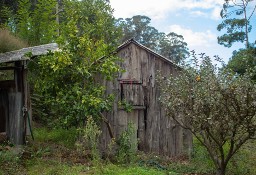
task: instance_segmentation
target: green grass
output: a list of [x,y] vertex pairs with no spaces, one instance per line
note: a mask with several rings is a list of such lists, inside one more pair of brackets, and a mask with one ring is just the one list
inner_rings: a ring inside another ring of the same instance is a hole
[[93,172],[99,175],[135,175],[166,175],[167,173],[166,171],[154,169],[149,167],[142,167],[135,164],[133,166],[133,164],[128,166],[122,165],[107,164],[102,167],[103,168],[99,168]]
[[27,170],[27,175],[77,175],[85,170],[84,169],[85,166],[81,165],[70,165],[66,163],[51,160],[35,159],[26,162]]
[[254,140],[255,141],[251,141],[245,144],[235,156],[230,160],[230,164],[228,166],[228,172],[230,172],[230,175],[256,175],[256,151],[255,153],[256,147],[256,141]]
[[[60,129],[51,130],[44,128],[34,128],[35,141],[31,140],[28,145],[25,146],[20,154],[15,153],[15,148],[5,145],[0,145],[0,175],[14,175],[18,174],[37,175],[186,175],[196,174],[199,175],[213,175],[215,169],[204,147],[200,146],[198,142],[194,140],[194,148],[191,160],[190,161],[186,159],[174,160],[167,159],[152,155],[144,154],[143,153],[138,155],[133,163],[119,164],[114,164],[108,161],[98,160],[96,163],[92,161],[90,156],[84,156],[79,152],[76,151],[75,143],[76,141],[76,129],[73,128],[68,130]],[[228,167],[227,175],[252,175],[256,174],[256,142],[250,142],[243,147],[231,161]]]
[[51,130],[46,128],[36,128],[35,130],[34,128],[34,133],[35,141],[47,143],[48,142],[58,144],[65,146],[69,148],[73,148],[75,144],[77,138],[76,135],[77,131],[75,128],[65,129],[60,128]]

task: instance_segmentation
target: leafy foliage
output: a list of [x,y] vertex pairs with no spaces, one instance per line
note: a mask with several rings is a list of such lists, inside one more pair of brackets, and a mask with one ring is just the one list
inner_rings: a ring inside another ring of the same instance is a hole
[[120,136],[118,140],[117,141],[118,146],[117,155],[117,159],[119,163],[129,163],[133,161],[134,160],[137,147],[137,140],[133,140],[132,138],[135,132],[135,129],[132,123],[129,123],[128,126],[127,130],[123,131]]
[[250,45],[249,37],[249,33],[252,29],[252,27],[250,24],[251,17],[254,15],[255,11],[256,5],[253,5],[253,0],[241,0],[237,1],[229,0],[225,0],[225,3],[223,4],[223,8],[220,15],[224,19],[222,23],[218,25],[217,30],[220,31],[224,29],[226,29],[226,33],[221,36],[218,37],[218,43],[225,46],[226,47],[231,47],[233,43],[238,42],[245,42],[245,45],[247,49]]
[[93,161],[97,162],[100,158],[100,155],[98,147],[99,137],[101,133],[99,126],[94,121],[92,117],[90,115],[87,120],[85,128],[80,128],[79,131],[80,136],[79,143],[77,143],[77,147],[79,151],[83,154],[85,154],[86,151],[89,150],[91,151]]
[[13,17],[11,16],[17,12],[18,4],[18,0],[1,0],[0,3],[0,26],[2,26],[9,22],[11,20],[9,19]]
[[15,33],[23,39],[25,40],[31,45],[45,44],[51,42],[53,42],[56,38],[56,34],[57,26],[55,14],[56,1],[54,0],[38,0],[35,6],[34,4],[34,7],[30,0],[19,0],[19,6],[16,17],[16,26]]
[[150,25],[150,23],[151,19],[149,17],[145,16],[138,15],[131,18],[121,19],[123,18],[121,18],[117,20],[117,25],[121,27],[123,31],[123,36],[120,42],[124,42],[129,39],[134,38],[134,39],[147,47],[148,47],[171,60],[176,63],[180,63],[183,60],[189,56],[188,47],[187,49],[187,44],[184,40],[183,36],[172,32],[166,35],[165,33],[159,31]]
[[162,95],[161,100],[167,111],[167,114],[183,127],[190,130],[206,149],[215,165],[218,174],[222,175],[225,174],[226,167],[232,156],[240,149],[242,145],[250,139],[254,138],[256,133],[256,103],[255,99],[256,95],[256,90],[255,85],[251,80],[251,73],[247,72],[242,76],[236,76],[232,71],[228,70],[218,71],[217,67],[211,64],[211,58],[202,55],[201,59],[203,60],[201,64],[199,64],[198,60],[194,54],[194,67],[188,69],[183,71],[178,75],[174,77],[170,77],[167,81],[162,80],[161,84],[162,88]]
[[[247,49],[241,49],[238,51],[234,51],[233,54],[232,58],[229,61],[227,65],[227,67],[231,69],[235,72],[242,75],[246,73],[247,70],[252,69],[256,69],[256,48],[249,48]],[[256,75],[254,72],[251,79],[256,80]]]
[[34,89],[34,93],[41,97],[42,102],[48,107],[50,112],[47,117],[51,117],[54,121],[64,127],[79,126],[85,123],[87,116],[92,115],[98,122],[100,113],[105,110],[110,110],[113,98],[113,95],[105,96],[105,87],[98,80],[106,81],[111,79],[120,69],[115,62],[119,60],[111,54],[114,50],[115,43],[118,39],[111,38],[118,38],[118,31],[115,30],[114,21],[112,15],[112,11],[108,3],[104,1],[94,0],[89,1],[69,1],[64,4],[65,11],[61,14],[67,19],[62,23],[62,30],[61,35],[58,39],[61,52],[57,52],[41,57],[36,64],[31,65],[34,76],[41,78],[33,78]]

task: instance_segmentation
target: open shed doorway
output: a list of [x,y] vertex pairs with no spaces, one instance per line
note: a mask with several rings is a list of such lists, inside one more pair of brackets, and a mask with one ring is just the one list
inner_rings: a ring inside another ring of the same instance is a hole
[[15,66],[14,65],[13,63],[2,63],[0,69],[0,133],[7,133],[8,128],[9,112],[9,92],[13,91],[14,87],[14,70],[11,68]]
[[7,121],[6,123],[8,116],[8,94],[6,90],[0,90],[0,132],[6,132],[6,127]]

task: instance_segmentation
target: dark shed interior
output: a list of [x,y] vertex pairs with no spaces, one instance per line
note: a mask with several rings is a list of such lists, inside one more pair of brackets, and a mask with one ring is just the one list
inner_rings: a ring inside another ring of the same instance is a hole
[[[27,129],[28,122],[31,122],[25,114],[29,113],[31,117],[32,111],[30,101],[29,85],[27,79],[27,65],[30,58],[40,55],[47,54],[49,50],[52,51],[57,50],[58,46],[54,43],[49,44],[26,48],[14,51],[4,53],[0,53],[0,131],[1,135],[6,135],[7,139],[12,143],[16,145],[21,145],[25,143],[25,135],[30,134]],[[30,54],[30,57],[26,56]]]

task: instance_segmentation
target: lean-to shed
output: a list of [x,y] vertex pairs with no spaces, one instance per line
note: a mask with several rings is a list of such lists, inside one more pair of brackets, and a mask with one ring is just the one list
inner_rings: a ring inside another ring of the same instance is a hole
[[31,117],[31,109],[29,89],[27,78],[27,63],[29,59],[35,56],[46,54],[49,50],[53,51],[57,49],[57,44],[49,44],[26,48],[14,51],[4,53],[0,53],[0,116],[0,133],[5,133],[10,142],[16,145],[24,144],[25,140],[26,133],[29,133],[28,126],[28,115],[24,115],[29,112]]
[[[114,93],[116,97],[113,110],[104,114],[108,120],[114,133],[114,137],[118,139],[121,133],[127,128],[129,123],[132,122],[135,128],[135,133],[133,136],[133,141],[139,139],[138,150],[169,156],[180,156],[188,153],[192,146],[192,136],[190,132],[181,128],[171,119],[166,116],[164,108],[161,105],[159,101],[160,91],[156,78],[157,74],[160,72],[162,76],[166,77],[176,75],[181,71],[181,68],[176,65],[166,58],[160,55],[132,39],[131,39],[117,48],[117,55],[124,60],[120,63],[125,72],[119,74],[115,81],[111,82],[106,82],[107,89],[107,93]],[[101,145],[103,148],[107,148],[110,141],[110,135],[107,126],[103,124],[102,128],[103,130],[102,134]],[[121,103],[131,105],[132,109],[129,113],[126,111]]]

